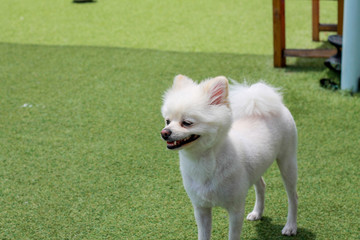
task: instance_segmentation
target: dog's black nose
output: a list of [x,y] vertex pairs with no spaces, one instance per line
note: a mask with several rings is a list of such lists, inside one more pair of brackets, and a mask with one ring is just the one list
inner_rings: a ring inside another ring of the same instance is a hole
[[172,134],[171,130],[167,129],[163,129],[161,132],[161,135],[164,140],[167,140],[170,136]]

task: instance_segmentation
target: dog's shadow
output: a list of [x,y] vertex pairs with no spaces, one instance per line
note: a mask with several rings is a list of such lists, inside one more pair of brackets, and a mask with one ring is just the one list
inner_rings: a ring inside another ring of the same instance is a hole
[[281,231],[284,226],[280,225],[276,225],[272,223],[272,219],[268,217],[261,217],[263,218],[259,221],[255,222],[255,225],[257,233],[257,237],[252,239],[253,240],[259,240],[280,239],[295,240],[299,239],[304,240],[311,240],[316,239],[316,235],[312,232],[303,228],[298,228],[297,235],[292,237],[284,236],[281,235]]

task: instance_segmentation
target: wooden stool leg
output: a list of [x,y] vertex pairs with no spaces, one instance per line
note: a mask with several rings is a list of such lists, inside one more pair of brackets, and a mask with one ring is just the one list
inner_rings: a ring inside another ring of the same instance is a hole
[[286,65],[286,59],[284,55],[285,45],[285,0],[273,0],[273,34],[274,56],[274,67],[285,67]]
[[315,41],[319,41],[319,24],[320,26],[319,19],[319,0],[312,0],[312,40]]
[[337,34],[342,36],[343,32],[343,20],[344,4],[344,0],[338,0],[338,17],[337,30]]

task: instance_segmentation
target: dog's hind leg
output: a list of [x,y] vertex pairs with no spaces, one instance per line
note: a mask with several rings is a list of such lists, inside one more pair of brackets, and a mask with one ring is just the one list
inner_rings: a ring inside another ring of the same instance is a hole
[[297,180],[297,169],[296,150],[290,151],[278,158],[277,162],[281,173],[288,198],[288,211],[287,222],[285,226],[282,231],[282,234],[290,236],[292,235],[296,235],[297,231],[297,202],[298,200],[296,188]]
[[254,185],[256,196],[256,200],[254,208],[252,212],[248,214],[247,219],[248,220],[252,221],[261,219],[264,210],[265,198],[265,190],[266,186],[264,181],[262,177],[254,184]]

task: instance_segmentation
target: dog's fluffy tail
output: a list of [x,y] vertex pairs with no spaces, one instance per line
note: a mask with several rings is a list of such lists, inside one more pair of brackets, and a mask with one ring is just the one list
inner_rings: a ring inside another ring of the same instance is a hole
[[252,116],[257,117],[264,117],[275,116],[281,113],[283,107],[282,96],[278,89],[272,87],[262,82],[254,84],[249,86],[245,84],[240,84],[233,81],[230,88],[229,98],[233,114],[233,119],[235,120],[244,117],[248,117]]

